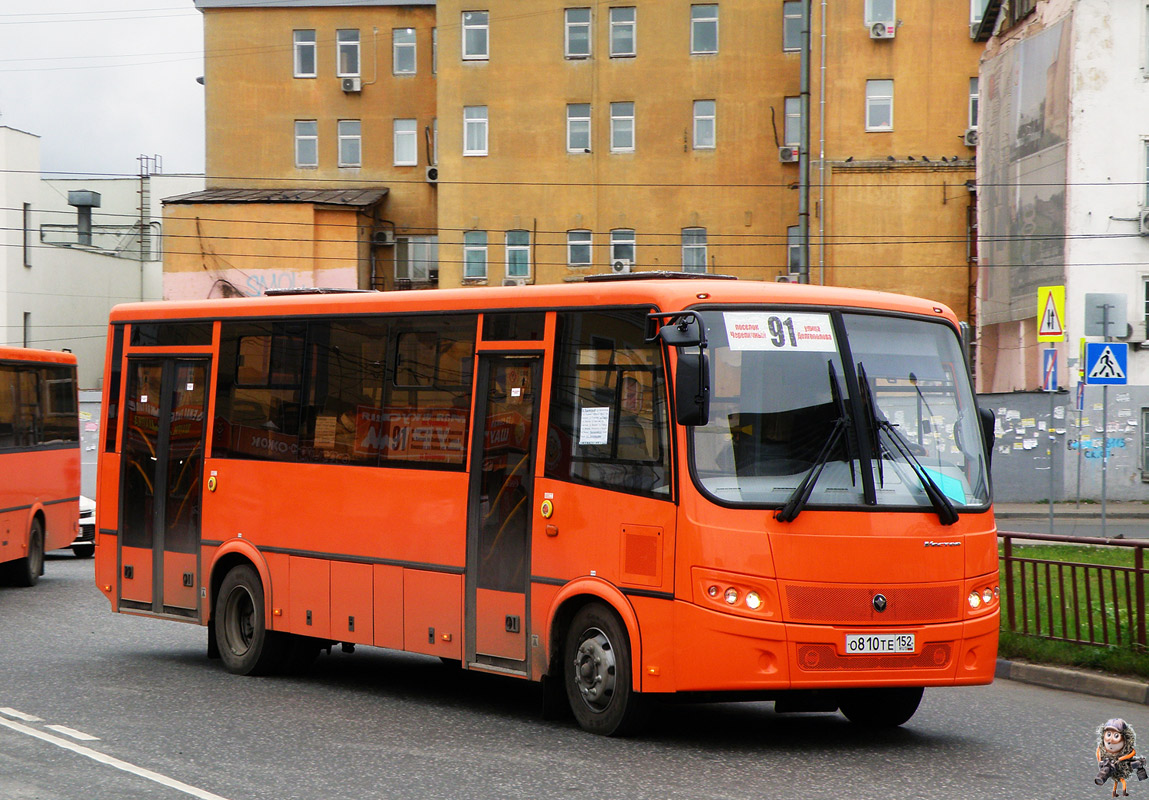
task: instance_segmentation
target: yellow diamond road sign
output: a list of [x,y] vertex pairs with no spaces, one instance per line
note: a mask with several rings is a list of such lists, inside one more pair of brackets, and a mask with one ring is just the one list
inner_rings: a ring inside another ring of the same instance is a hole
[[1039,342],[1066,341],[1065,322],[1065,285],[1038,287],[1037,321],[1038,322],[1037,337]]

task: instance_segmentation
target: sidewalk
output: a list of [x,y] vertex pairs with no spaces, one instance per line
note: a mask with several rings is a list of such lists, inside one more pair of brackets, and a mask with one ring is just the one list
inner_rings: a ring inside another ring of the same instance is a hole
[[[1042,503],[995,503],[994,510],[997,519],[1049,519],[1049,505]],[[1106,505],[1106,519],[1149,519],[1149,503],[1121,501],[1109,501]],[[1079,508],[1072,502],[1054,504],[1053,511],[1055,519],[1101,518],[1102,508],[1101,503],[1088,503],[1082,502]]]
[[998,659],[994,678],[1010,680],[1057,689],[1141,704],[1149,706],[1149,683],[1136,679],[1120,677],[1090,671],[1011,661]]

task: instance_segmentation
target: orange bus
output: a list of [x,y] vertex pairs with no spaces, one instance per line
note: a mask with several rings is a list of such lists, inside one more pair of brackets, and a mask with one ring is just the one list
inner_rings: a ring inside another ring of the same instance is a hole
[[652,698],[772,698],[779,710],[838,710],[857,723],[897,726],[914,714],[925,687],[988,684],[994,675],[999,614],[996,533],[989,488],[993,418],[978,411],[954,313],[926,300],[863,291],[645,273],[578,284],[383,293],[302,292],[256,298],[122,305],[111,313],[104,400],[107,417],[99,468],[96,581],[115,611],[206,624],[209,653],[233,673],[264,673],[309,662],[323,647],[369,645],[426,654],[475,670],[542,682],[549,709],[568,704],[582,728],[607,735],[634,730]]
[[0,347],[0,476],[0,572],[9,582],[24,586],[35,585],[44,571],[44,552],[69,546],[77,536],[79,515],[80,461],[76,359],[73,354],[21,348]]

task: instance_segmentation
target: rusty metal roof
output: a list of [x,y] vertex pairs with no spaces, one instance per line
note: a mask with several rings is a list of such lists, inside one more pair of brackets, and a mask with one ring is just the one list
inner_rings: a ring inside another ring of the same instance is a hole
[[390,191],[385,187],[372,189],[257,189],[229,188],[211,189],[166,198],[161,202],[168,204],[308,204],[335,206],[366,207],[378,204]]

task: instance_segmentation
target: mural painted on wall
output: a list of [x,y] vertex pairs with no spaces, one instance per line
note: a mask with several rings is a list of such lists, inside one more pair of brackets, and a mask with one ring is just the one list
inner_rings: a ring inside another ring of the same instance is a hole
[[1038,286],[1062,284],[1065,245],[1067,152],[1070,39],[1070,23],[1067,19],[1021,41],[989,59],[982,67],[978,154],[982,170],[979,181],[981,237],[980,258],[987,269],[987,302],[983,306],[983,324],[995,324],[1033,316],[1033,302]]
[[267,290],[323,287],[322,288],[358,289],[358,280],[356,268],[352,267],[336,269],[328,268],[318,271],[309,270],[257,269],[243,270],[235,269],[195,272],[166,272],[163,277],[163,295],[165,300],[195,300],[209,298],[249,297],[263,295]]

